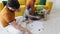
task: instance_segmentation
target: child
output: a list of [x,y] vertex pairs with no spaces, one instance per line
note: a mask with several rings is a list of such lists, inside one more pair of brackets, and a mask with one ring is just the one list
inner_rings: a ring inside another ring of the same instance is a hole
[[35,12],[34,5],[36,0],[30,0],[28,4],[26,6],[24,16],[26,19],[23,21],[28,22],[32,21],[33,17],[34,18],[40,19],[39,18],[38,16],[35,16]]
[[3,9],[0,14],[0,22],[2,27],[3,25],[3,28],[8,30],[8,32],[15,34],[21,34],[21,31],[28,32],[26,33],[31,34],[31,32],[27,29],[22,26],[17,24],[15,18],[15,11],[18,10],[19,10],[20,5],[18,1],[19,0],[8,0],[8,3],[7,4]]
[[36,8],[36,12],[35,12],[37,16],[40,16],[40,18],[44,18],[45,20],[47,13],[43,6],[39,6]]

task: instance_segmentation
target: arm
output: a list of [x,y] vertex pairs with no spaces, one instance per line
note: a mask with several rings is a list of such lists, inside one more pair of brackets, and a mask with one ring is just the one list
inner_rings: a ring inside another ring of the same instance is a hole
[[23,28],[21,25],[19,25],[14,21],[9,24],[11,25],[17,29],[21,30],[22,32]]
[[41,17],[35,16],[30,15],[29,11],[27,9],[26,8],[26,13],[29,18],[35,18],[39,19]]
[[40,19],[40,17],[38,16],[34,16],[30,15],[29,11],[26,9],[26,13],[29,18],[35,18]]
[[26,15],[31,18],[36,18],[36,16],[29,15],[31,14],[29,12],[27,8],[26,10]]
[[30,6],[28,5],[27,4],[25,9],[27,10],[25,12],[27,16],[31,18],[35,18],[35,16],[30,15],[28,8]]
[[19,25],[14,21],[10,23],[11,25],[17,29],[28,33],[28,34],[32,34],[31,33],[28,29],[24,28],[20,25]]
[[28,3],[25,8],[27,10],[25,11],[27,16],[30,18],[38,18],[35,16],[30,15],[29,10],[28,10],[30,6],[32,9],[32,13],[34,13],[35,12],[34,7],[34,6],[33,2],[29,3]]

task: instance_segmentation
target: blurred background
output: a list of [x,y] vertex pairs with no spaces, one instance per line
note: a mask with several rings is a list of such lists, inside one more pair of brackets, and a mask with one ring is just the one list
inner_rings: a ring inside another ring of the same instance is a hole
[[[48,20],[46,21],[42,21],[44,26],[44,31],[40,33],[43,34],[60,34],[60,0],[36,0],[35,7],[36,8],[38,6],[45,6],[47,10],[47,6],[50,11],[50,15],[49,13]],[[18,16],[23,16],[25,8],[25,4],[26,4],[30,1],[28,0],[18,0],[21,5],[20,8],[21,8],[21,12],[16,12],[15,14],[16,18]],[[0,0],[0,13],[1,11],[4,7],[8,0]],[[0,29],[0,34],[9,34],[9,33],[5,31],[1,28]]]

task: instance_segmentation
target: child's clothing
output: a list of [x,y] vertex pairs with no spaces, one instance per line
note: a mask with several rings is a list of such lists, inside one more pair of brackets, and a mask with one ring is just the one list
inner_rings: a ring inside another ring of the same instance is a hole
[[[29,11],[30,15],[35,16],[36,16],[36,15],[32,13],[32,9],[30,7]],[[31,18],[27,16],[25,12],[24,14],[24,16],[26,19],[27,20]],[[33,20],[38,20],[40,19],[34,18],[30,19]]]
[[[30,15],[34,16],[34,14],[32,13],[32,9],[30,8],[28,10],[29,10]],[[26,14],[26,12],[24,13],[24,17],[27,19],[29,18]],[[25,11],[27,11],[25,10]]]
[[1,12],[0,13],[0,20],[2,23],[3,28],[4,27],[8,26],[11,21],[15,20],[15,12],[12,12],[5,6]]

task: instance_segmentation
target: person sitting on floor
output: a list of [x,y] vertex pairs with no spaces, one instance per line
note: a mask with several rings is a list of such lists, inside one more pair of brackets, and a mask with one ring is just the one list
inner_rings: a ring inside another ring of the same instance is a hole
[[[15,34],[19,34],[17,33],[21,34],[20,30],[21,31],[23,31],[29,33],[27,34],[31,34],[31,32],[27,29],[23,27],[22,26],[17,24],[16,22],[15,15],[15,11],[17,10],[18,12],[20,5],[18,1],[19,0],[8,0],[8,2],[6,6],[4,7],[0,13],[0,22],[2,27],[3,25],[3,28],[8,30],[9,32]],[[13,30],[10,30],[11,29]]]
[[36,0],[30,0],[28,4],[26,5],[25,10],[24,17],[27,18],[23,21],[27,22],[30,22],[31,20],[40,19],[40,17],[39,16],[35,16],[35,12],[34,5]]

